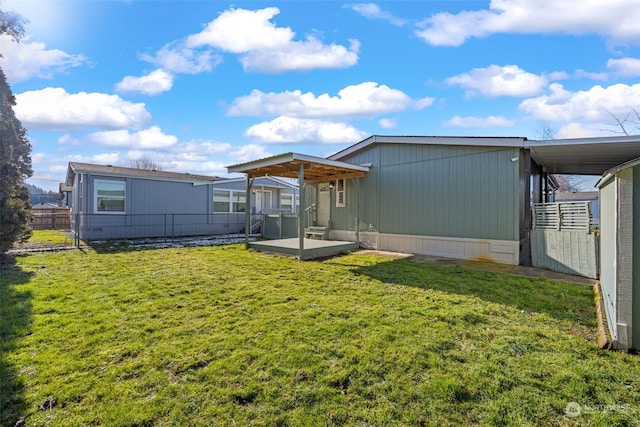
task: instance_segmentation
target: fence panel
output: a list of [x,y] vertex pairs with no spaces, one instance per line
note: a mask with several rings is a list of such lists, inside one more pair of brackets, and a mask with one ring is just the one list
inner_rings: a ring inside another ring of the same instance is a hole
[[544,268],[554,271],[594,278],[598,278],[599,266],[599,235],[592,231],[592,219],[590,202],[560,202],[536,204],[533,207],[533,225],[531,233],[532,266]]
[[71,221],[71,212],[69,208],[57,207],[59,208],[39,208],[31,210],[32,216],[31,228],[36,230],[41,229],[69,229]]

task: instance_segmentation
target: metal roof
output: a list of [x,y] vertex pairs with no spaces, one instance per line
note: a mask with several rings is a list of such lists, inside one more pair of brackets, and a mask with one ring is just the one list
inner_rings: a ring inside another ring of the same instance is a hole
[[506,147],[522,147],[526,138],[520,137],[488,137],[466,136],[411,136],[401,135],[397,136],[381,135],[373,135],[365,139],[332,155],[327,159],[340,160],[346,156],[362,150],[371,145],[379,143],[400,144],[439,145],[483,146]]
[[290,178],[298,178],[298,173],[300,165],[304,165],[304,178],[305,182],[316,182],[360,177],[370,170],[368,166],[357,165],[349,163],[291,152],[267,158],[241,164],[230,166],[227,168],[229,173],[235,172],[246,173],[253,177],[265,176],[266,175]]
[[633,136],[571,139],[540,141],[525,141],[525,148],[530,148],[533,158],[545,167],[548,172],[555,174],[594,175],[603,175],[606,171],[631,160],[640,157],[640,135]]
[[545,140],[530,140],[520,137],[466,137],[444,136],[388,136],[374,135],[368,138],[342,150],[329,157],[329,159],[338,160],[378,143],[401,144],[462,145],[496,147],[518,147],[530,150],[533,158],[550,173],[555,174],[582,175],[601,175],[610,169],[640,156],[640,135],[591,138]]
[[216,176],[209,176],[184,173],[171,172],[156,170],[148,170],[108,165],[102,165],[74,162],[70,162],[65,183],[69,186],[73,185],[73,176],[77,173],[90,173],[99,174],[116,177],[132,177],[144,179],[190,182],[212,182],[224,179]]

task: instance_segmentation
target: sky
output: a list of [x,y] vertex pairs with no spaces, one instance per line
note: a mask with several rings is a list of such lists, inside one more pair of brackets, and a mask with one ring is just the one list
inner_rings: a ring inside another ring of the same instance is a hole
[[0,64],[17,99],[14,111],[26,129],[32,145],[33,176],[27,181],[48,190],[57,190],[70,161],[128,166],[138,159],[148,158],[167,171],[227,176],[226,166],[293,151],[325,157],[372,135],[472,136],[508,136],[541,139],[546,128],[560,139],[620,135],[619,119],[627,130],[638,132],[636,111],[640,110],[640,5],[637,0],[592,0],[390,1],[370,2],[288,0],[271,2],[184,0],[0,0],[0,10],[17,12],[27,20],[25,38],[18,44],[0,35]]

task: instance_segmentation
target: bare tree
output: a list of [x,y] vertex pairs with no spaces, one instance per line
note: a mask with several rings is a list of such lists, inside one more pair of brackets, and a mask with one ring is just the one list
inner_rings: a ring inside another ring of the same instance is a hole
[[556,138],[557,129],[551,127],[549,123],[545,121],[540,123],[539,127],[535,129],[536,138],[540,140],[551,140]]
[[558,184],[558,191],[563,192],[577,192],[581,190],[581,180],[579,176],[573,175],[554,175],[554,178]]
[[[558,184],[558,191],[567,192],[576,192],[580,191],[582,182],[581,178],[576,175],[552,175]],[[536,128],[537,137],[541,140],[552,140],[556,138],[557,130],[551,127],[548,122],[542,122],[537,130]]]
[[130,162],[131,167],[136,169],[147,170],[162,170],[162,168],[154,161],[150,158],[145,156],[140,159],[136,160]]
[[626,135],[627,136],[637,134],[640,132],[640,113],[637,109],[633,108],[624,117],[620,117],[616,115],[609,111],[606,112],[613,118],[615,124],[613,125],[615,129],[609,129],[609,131],[614,133]]

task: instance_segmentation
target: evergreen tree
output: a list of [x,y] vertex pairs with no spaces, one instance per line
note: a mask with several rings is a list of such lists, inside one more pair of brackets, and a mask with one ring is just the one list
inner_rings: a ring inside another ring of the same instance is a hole
[[[6,252],[15,242],[27,239],[30,235],[31,231],[28,226],[31,206],[28,189],[25,185],[25,180],[32,175],[31,152],[31,145],[26,135],[26,131],[15,115],[13,107],[16,103],[15,98],[6,80],[5,74],[0,67],[0,254]],[[16,15],[0,11],[0,34],[8,34],[17,42],[24,32],[21,22]]]

